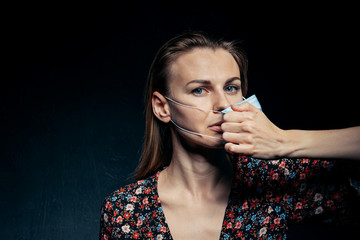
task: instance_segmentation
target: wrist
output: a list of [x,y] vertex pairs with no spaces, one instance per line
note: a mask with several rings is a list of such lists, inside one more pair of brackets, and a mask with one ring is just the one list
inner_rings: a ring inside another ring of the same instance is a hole
[[300,130],[283,130],[282,136],[283,142],[283,148],[282,146],[283,154],[282,152],[283,157],[296,158],[301,157],[305,154],[303,154],[304,147],[306,144],[305,142],[309,140],[308,138],[305,138]]

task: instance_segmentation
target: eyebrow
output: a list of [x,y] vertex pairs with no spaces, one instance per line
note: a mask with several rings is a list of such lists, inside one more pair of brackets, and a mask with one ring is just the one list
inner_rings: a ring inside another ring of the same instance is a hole
[[[189,82],[186,85],[186,86],[194,83],[209,85],[211,85],[211,81],[207,80],[193,80]],[[236,80],[240,80],[240,81],[242,80],[238,77],[233,77],[229,79],[225,82],[225,85],[230,83]]]

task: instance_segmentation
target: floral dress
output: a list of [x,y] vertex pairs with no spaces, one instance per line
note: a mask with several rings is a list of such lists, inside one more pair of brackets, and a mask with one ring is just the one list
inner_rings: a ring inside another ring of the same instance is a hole
[[[357,198],[358,196],[353,188],[349,187],[349,180],[335,161],[307,159],[282,159],[270,161],[260,160],[243,156],[232,155],[233,169],[233,176],[232,187],[223,221],[220,239],[285,239],[289,224],[301,221],[310,217],[321,217],[329,221],[337,217],[342,217],[349,199]],[[157,189],[158,175],[162,171],[158,171],[155,175],[128,185],[119,189],[106,198],[101,210],[100,239],[154,239],[158,240],[167,239],[173,239],[167,224]]]

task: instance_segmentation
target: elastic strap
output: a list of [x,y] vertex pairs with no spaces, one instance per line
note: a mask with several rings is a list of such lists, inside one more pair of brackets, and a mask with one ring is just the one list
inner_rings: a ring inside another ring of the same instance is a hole
[[223,139],[216,137],[207,135],[194,132],[188,130],[183,128],[178,125],[172,120],[170,120],[176,127],[185,132],[196,135],[201,136],[207,137],[223,141]]
[[173,103],[174,103],[180,106],[189,108],[194,109],[202,110],[205,111],[209,111],[217,113],[223,113],[220,111],[213,110],[201,108],[200,107],[196,107],[188,105],[183,104],[176,101],[166,96],[165,97],[165,98],[172,102]]

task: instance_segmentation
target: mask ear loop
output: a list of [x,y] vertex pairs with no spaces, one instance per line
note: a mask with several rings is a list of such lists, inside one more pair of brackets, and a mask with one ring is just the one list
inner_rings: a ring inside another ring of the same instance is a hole
[[190,131],[181,127],[178,125],[172,120],[170,120],[176,127],[185,132],[196,135],[215,139],[222,141],[223,141],[223,139],[216,137],[203,134],[201,134],[196,132]]
[[174,103],[180,106],[194,109],[206,111],[209,111],[217,113],[223,113],[220,111],[213,110],[201,108],[200,107],[196,107],[180,103],[166,96],[164,96],[165,98],[173,103]]
[[[166,99],[173,103],[183,107],[200,110],[204,111],[208,111],[217,113],[221,113],[222,115],[222,112],[220,111],[213,110],[196,107],[188,105],[183,104],[176,101],[166,96],[165,97]],[[223,139],[216,137],[203,134],[195,132],[185,129],[181,127],[172,120],[170,120],[172,124],[180,130],[190,134],[192,134],[205,137],[216,139],[222,141],[223,141]]]

